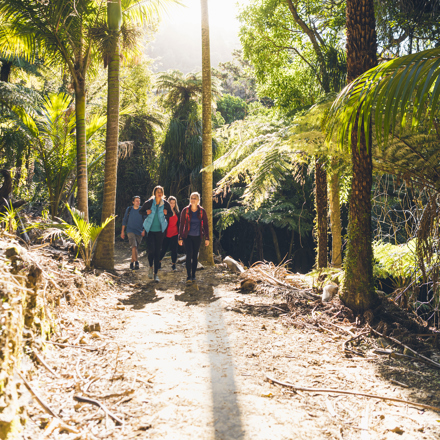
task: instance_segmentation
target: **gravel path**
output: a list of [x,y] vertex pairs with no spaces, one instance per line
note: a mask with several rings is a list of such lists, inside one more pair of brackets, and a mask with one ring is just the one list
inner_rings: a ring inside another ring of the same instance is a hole
[[[267,440],[335,438],[360,439],[432,439],[440,437],[440,416],[433,412],[357,397],[300,393],[294,394],[263,381],[266,374],[305,386],[347,389],[397,397],[435,405],[431,389],[418,389],[434,382],[436,391],[440,388],[439,373],[419,365],[414,369],[410,364],[403,369],[394,361],[377,363],[361,358],[348,359],[339,351],[340,339],[329,334],[312,333],[285,326],[280,318],[276,318],[268,306],[274,304],[274,298],[241,294],[234,289],[235,277],[218,269],[200,270],[197,285],[186,286],[183,266],[174,274],[166,261],[157,284],[148,279],[145,267],[133,275],[142,287],[141,291],[120,300],[131,307],[129,324],[118,335],[122,342],[130,340],[137,355],[135,368],[146,368],[154,377],[149,403],[150,429],[139,438],[170,439],[210,439],[221,440],[238,439]],[[417,384],[411,390],[389,384],[389,373],[402,382]],[[260,313],[265,304],[267,313]],[[245,312],[239,306],[246,304]]]

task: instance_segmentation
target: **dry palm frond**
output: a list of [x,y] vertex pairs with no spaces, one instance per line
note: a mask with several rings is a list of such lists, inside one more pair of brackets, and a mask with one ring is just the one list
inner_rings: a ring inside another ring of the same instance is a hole
[[242,285],[247,282],[254,284],[261,283],[282,288],[292,290],[296,290],[301,291],[302,295],[310,299],[316,299],[315,296],[309,288],[306,282],[301,280],[301,277],[295,275],[286,268],[289,261],[285,261],[276,266],[272,262],[260,261],[255,263],[248,269],[240,275]]

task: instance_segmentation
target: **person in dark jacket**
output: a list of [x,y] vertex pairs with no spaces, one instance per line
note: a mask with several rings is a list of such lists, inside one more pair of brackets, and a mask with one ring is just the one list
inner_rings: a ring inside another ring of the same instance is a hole
[[196,278],[195,277],[198,261],[198,254],[202,239],[205,238],[205,246],[209,246],[209,228],[207,215],[205,210],[200,205],[200,197],[199,193],[195,192],[190,195],[190,205],[183,209],[180,217],[179,238],[179,244],[184,243],[185,247],[186,257],[187,283],[195,282]]
[[154,266],[154,279],[157,283],[160,281],[157,274],[159,268],[160,254],[165,231],[167,229],[169,217],[172,217],[172,211],[170,205],[164,198],[164,191],[162,186],[156,186],[153,191],[153,196],[148,200],[144,204],[140,210],[141,213],[145,213],[147,216],[143,224],[143,226],[147,234],[147,244],[149,264],[150,266],[148,275],[151,280],[153,277],[153,264]]
[[161,262],[166,253],[169,247],[171,251],[172,270],[176,271],[177,252],[178,246],[178,235],[180,223],[180,214],[179,209],[176,198],[172,196],[168,196],[167,200],[170,205],[172,213],[172,217],[169,217],[167,230],[163,241],[161,254],[160,256],[159,269],[161,266]]
[[143,227],[144,218],[140,212],[139,208],[140,206],[140,196],[134,196],[132,200],[133,206],[127,207],[123,218],[121,236],[124,241],[125,237],[125,231],[127,234],[132,252],[132,257],[130,265],[130,269],[139,270],[138,253],[138,248],[142,240],[145,235],[145,231]]

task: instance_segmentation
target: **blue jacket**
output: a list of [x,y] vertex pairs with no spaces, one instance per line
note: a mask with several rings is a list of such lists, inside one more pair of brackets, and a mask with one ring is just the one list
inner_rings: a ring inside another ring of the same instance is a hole
[[141,235],[143,231],[143,223],[146,216],[139,212],[140,208],[136,210],[132,205],[126,209],[122,224],[124,226],[126,226],[126,233],[133,233],[137,235]]
[[[140,208],[140,214],[146,215],[147,210],[153,211],[147,217],[144,221],[143,226],[147,234],[149,233],[154,217],[156,213],[156,209],[158,209],[158,216],[161,227],[162,232],[166,232],[165,231],[168,225],[168,219],[172,213],[171,207],[168,202],[162,199],[158,207],[157,207],[154,196],[143,204],[142,208]],[[164,209],[168,210],[167,211],[167,215],[164,214]]]

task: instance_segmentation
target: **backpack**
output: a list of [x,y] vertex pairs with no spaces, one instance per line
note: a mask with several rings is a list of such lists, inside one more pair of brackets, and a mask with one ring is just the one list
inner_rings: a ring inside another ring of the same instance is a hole
[[[130,206],[128,211],[127,218],[127,225],[129,220],[129,219],[131,211],[132,211],[133,207],[134,206]],[[144,219],[144,217],[146,216],[142,215],[143,219]]]

